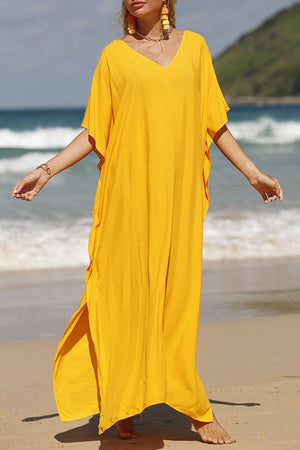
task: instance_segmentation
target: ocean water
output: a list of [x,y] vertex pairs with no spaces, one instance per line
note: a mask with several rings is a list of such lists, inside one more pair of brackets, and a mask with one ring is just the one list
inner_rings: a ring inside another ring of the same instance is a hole
[[[0,111],[0,271],[88,266],[88,238],[92,222],[92,209],[99,172],[97,167],[98,157],[93,153],[77,164],[54,177],[31,203],[11,198],[11,192],[18,179],[41,163],[47,160],[63,148],[81,131],[80,125],[85,109],[73,109],[14,110]],[[204,259],[211,260],[262,258],[275,258],[300,255],[300,193],[299,182],[300,160],[300,105],[278,106],[247,105],[243,106],[232,106],[229,116],[229,128],[247,154],[261,170],[278,178],[283,188],[285,197],[282,203],[278,201],[266,205],[258,194],[249,184],[245,177],[229,162],[213,144],[211,151],[212,165],[209,185],[211,202],[204,226]]]

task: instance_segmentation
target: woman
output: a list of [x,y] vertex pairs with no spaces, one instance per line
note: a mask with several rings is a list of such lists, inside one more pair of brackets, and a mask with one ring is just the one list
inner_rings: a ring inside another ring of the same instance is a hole
[[100,412],[99,435],[116,422],[119,437],[130,438],[140,435],[133,429],[133,417],[152,404],[165,403],[187,415],[204,442],[219,444],[236,442],[217,421],[196,368],[196,352],[201,284],[202,254],[202,228],[209,201],[208,180],[210,165],[210,146],[212,139],[222,153],[239,169],[267,203],[284,198],[278,180],[260,171],[244,153],[226,126],[228,108],[218,84],[205,40],[199,33],[175,28],[175,1],[149,0],[140,1],[124,0],[120,11],[124,20],[124,37],[113,41],[102,50],[94,75],[82,125],[85,129],[62,151],[18,182],[12,194],[16,198],[31,201],[51,177],[73,165],[94,150],[100,158],[98,166],[101,170],[93,211],[93,223],[89,241],[90,264],[86,272],[86,287],[79,307],[71,319],[57,349],[53,374],[54,390],[58,411],[62,420],[74,420]]

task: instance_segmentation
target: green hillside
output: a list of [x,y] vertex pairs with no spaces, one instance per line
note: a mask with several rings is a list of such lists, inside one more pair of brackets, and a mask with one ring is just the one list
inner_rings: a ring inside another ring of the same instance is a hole
[[269,97],[300,96],[300,1],[293,6],[283,10],[270,18],[257,28],[241,37],[232,45],[214,59],[214,64],[222,90],[226,96],[231,98],[252,96],[259,97]]

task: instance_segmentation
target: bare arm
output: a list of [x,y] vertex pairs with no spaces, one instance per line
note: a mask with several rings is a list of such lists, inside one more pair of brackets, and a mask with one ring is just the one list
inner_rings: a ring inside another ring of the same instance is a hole
[[78,162],[89,154],[94,148],[89,136],[87,128],[85,129],[68,145],[56,155],[47,162],[48,166],[51,171],[51,175],[41,168],[33,170],[18,181],[12,192],[12,196],[24,200],[31,201],[44,186],[50,178]]
[[268,203],[279,198],[282,202],[283,198],[283,194],[282,189],[277,179],[266,174],[259,170],[249,157],[245,154],[237,142],[228,129],[225,124],[217,133],[214,138],[214,142],[227,159],[239,170],[245,175],[252,187],[254,187],[261,195],[265,203]]
[[75,164],[81,160],[89,154],[93,150],[93,146],[89,138],[88,130],[84,129],[81,133],[79,133],[75,139],[56,155],[51,159],[47,162],[53,176],[59,173]]

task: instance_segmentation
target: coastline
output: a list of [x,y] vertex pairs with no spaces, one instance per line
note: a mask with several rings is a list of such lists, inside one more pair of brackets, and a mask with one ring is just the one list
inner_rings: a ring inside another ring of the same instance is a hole
[[234,106],[245,105],[300,105],[300,96],[290,97],[257,97],[253,96],[245,97],[231,97],[225,95],[226,102],[230,105]]
[[[207,261],[203,261],[202,288],[200,311],[200,322],[206,322],[245,319],[263,316],[294,313],[300,313],[300,281],[298,275],[298,269],[300,265],[300,257],[276,258],[259,259]],[[86,266],[76,268],[0,272],[0,342],[14,343],[29,342],[51,339],[57,339],[62,335],[69,320],[79,305],[85,286],[85,276]]]

